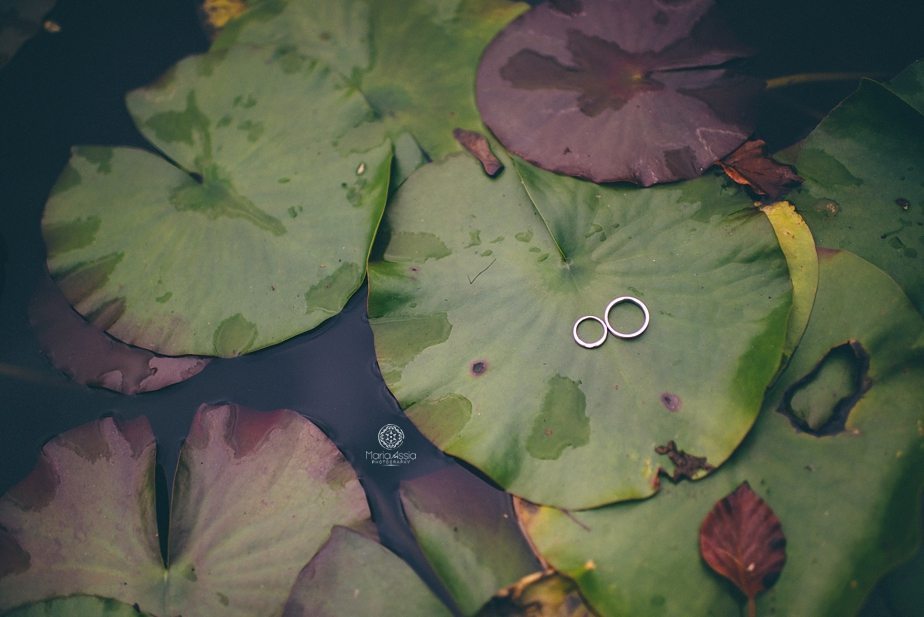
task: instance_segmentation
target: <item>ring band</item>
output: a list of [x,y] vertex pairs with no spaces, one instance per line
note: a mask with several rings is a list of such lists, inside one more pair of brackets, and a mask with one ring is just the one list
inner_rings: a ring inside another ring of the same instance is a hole
[[[608,335],[608,328],[604,320],[592,315],[587,315],[580,318],[574,323],[573,330],[573,339],[581,346],[588,349],[596,348],[602,345],[605,341]],[[593,320],[599,323],[603,329],[603,333],[600,338],[592,342],[587,342],[580,338],[578,331],[579,325],[587,319]]]
[[[640,335],[647,329],[650,319],[649,311],[646,305],[640,300],[634,297],[628,296],[623,296],[614,299],[607,305],[604,315],[605,326],[607,330],[615,336],[620,338],[627,339],[635,338]],[[625,301],[631,302],[636,305],[643,311],[644,317],[644,321],[640,328],[633,332],[629,333],[623,333],[616,330],[610,322],[609,315],[613,307]]]

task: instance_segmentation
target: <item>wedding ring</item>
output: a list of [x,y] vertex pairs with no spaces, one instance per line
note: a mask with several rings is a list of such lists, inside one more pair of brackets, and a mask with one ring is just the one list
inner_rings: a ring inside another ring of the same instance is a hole
[[[629,339],[634,338],[640,335],[647,329],[650,319],[649,311],[646,305],[640,300],[634,297],[628,296],[614,298],[607,306],[604,313],[605,329],[618,338]],[[630,302],[638,306],[643,312],[644,316],[644,320],[640,328],[633,332],[629,333],[623,333],[616,330],[610,322],[609,316],[612,308],[621,303],[626,301]],[[574,329],[576,334],[577,323]]]
[[[592,315],[587,315],[580,318],[574,323],[573,330],[573,339],[581,346],[588,349],[592,349],[601,346],[605,341],[608,335],[608,328],[604,320]],[[602,328],[603,332],[600,338],[592,342],[588,342],[581,339],[578,333],[579,324],[587,320],[592,320],[598,322]]]

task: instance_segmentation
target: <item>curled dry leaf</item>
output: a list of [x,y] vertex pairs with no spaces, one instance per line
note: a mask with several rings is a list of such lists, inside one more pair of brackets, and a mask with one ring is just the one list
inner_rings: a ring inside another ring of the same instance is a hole
[[487,176],[495,177],[505,167],[493,153],[487,140],[481,133],[460,128],[456,128],[453,132],[455,139],[471,154],[480,162]]
[[55,367],[80,384],[104,388],[125,394],[134,394],[153,391],[184,381],[196,375],[206,367],[211,360],[197,356],[175,357],[160,356],[149,351],[127,345],[108,336],[99,328],[88,322],[72,309],[60,291],[49,277],[45,276],[40,280],[29,306],[29,319],[42,351]]
[[778,162],[765,154],[765,142],[758,139],[747,142],[718,163],[727,176],[740,185],[749,186],[756,194],[776,200],[803,181],[801,177],[795,173],[791,167]]
[[779,577],[786,560],[785,546],[786,540],[779,520],[773,511],[750,487],[746,480],[733,492],[719,501],[704,519],[700,529],[700,553],[711,568],[734,583],[748,599],[748,616],[756,616],[755,596],[774,584]]

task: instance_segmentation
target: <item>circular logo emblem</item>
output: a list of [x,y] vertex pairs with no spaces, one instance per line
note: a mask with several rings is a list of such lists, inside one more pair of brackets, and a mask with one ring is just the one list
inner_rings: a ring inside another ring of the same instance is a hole
[[405,434],[401,428],[394,424],[386,424],[378,431],[378,441],[381,446],[389,450],[394,450],[402,444],[405,438]]

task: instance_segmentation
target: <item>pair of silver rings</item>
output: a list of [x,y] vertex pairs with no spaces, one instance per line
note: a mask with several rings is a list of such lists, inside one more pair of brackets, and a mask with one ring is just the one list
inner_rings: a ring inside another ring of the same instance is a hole
[[[572,331],[575,342],[582,347],[589,349],[597,348],[603,344],[609,334],[625,339],[631,339],[639,336],[647,329],[650,319],[649,310],[643,301],[631,296],[623,296],[613,299],[607,306],[602,319],[593,315],[587,315],[579,318],[574,324]],[[609,316],[612,309],[621,302],[631,302],[642,310],[644,317],[643,323],[636,331],[629,333],[618,332],[611,324]],[[589,342],[582,339],[578,333],[579,325],[588,319],[598,322],[604,330],[599,339]]]

